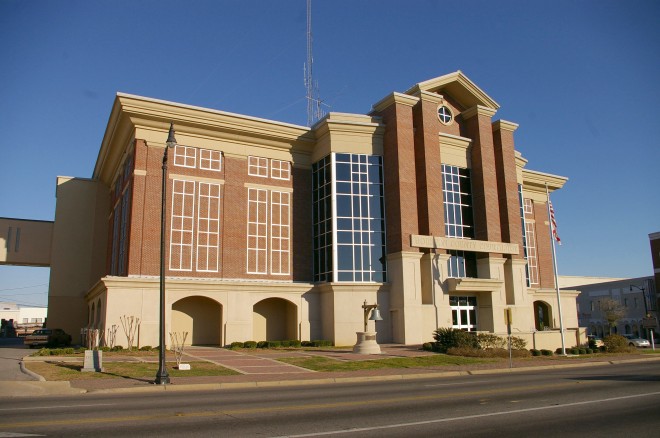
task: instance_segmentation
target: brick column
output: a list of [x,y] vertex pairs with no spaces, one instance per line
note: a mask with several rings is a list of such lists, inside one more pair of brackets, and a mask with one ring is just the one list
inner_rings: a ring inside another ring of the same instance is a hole
[[518,128],[517,124],[500,120],[493,123],[493,135],[496,171],[501,230],[501,235],[503,242],[519,244],[519,253],[512,256],[513,259],[523,258],[524,252],[522,238],[522,229],[520,213],[520,203],[518,193],[518,185],[515,158],[513,132]]
[[415,163],[416,175],[419,233],[425,235],[444,236],[444,225],[441,162],[438,134],[440,128],[440,123],[437,118],[437,106],[443,101],[443,97],[435,93],[420,91],[419,96],[420,100],[413,108]]
[[388,253],[394,253],[402,251],[419,251],[410,247],[410,234],[419,234],[418,227],[418,208],[416,190],[413,115],[412,106],[416,104],[419,99],[411,96],[393,93],[374,106],[375,113],[381,117],[385,126],[385,131],[383,141],[383,167],[385,184],[384,193],[386,208],[387,234],[387,247]]
[[474,216],[475,238],[481,240],[497,242],[501,241],[500,219],[493,135],[491,125],[491,117],[495,114],[495,110],[478,105],[463,112],[461,116],[464,121],[463,127],[465,131],[464,136],[472,139],[471,163],[472,161],[471,175],[473,208]]

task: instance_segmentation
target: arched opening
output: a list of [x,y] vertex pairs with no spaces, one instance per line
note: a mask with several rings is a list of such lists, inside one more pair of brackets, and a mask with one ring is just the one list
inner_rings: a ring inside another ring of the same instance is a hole
[[624,332],[625,334],[629,334],[633,333],[631,331],[631,326],[629,324],[625,324],[624,328]]
[[268,298],[255,304],[253,308],[253,336],[255,341],[264,341],[291,340],[298,339],[298,335],[297,306],[286,300],[278,298]]
[[544,330],[552,327],[551,321],[552,321],[551,309],[549,305],[542,301],[536,301],[533,303],[534,309],[535,326],[537,330]]
[[171,333],[176,333],[181,341],[184,332],[188,333],[186,340],[185,345],[209,345],[218,346],[222,345],[222,305],[215,301],[205,297],[194,296],[182,299],[176,302],[172,305],[171,328]]
[[91,310],[89,317],[89,327],[92,328],[95,326],[96,308],[95,303],[92,303]]
[[635,337],[639,337],[639,331],[638,326],[637,324],[633,324],[632,328],[632,332]]

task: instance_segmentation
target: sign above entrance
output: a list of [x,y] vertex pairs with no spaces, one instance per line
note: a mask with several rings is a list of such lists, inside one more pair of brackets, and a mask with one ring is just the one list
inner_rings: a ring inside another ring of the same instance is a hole
[[411,235],[411,247],[426,248],[441,249],[478,252],[485,252],[507,254],[519,254],[519,247],[517,244],[497,242],[463,239],[431,236],[416,235]]

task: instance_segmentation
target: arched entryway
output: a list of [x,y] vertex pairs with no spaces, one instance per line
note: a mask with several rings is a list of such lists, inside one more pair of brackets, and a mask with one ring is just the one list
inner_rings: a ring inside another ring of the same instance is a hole
[[222,345],[222,305],[215,301],[206,297],[192,296],[177,301],[172,305],[171,328],[171,333],[177,333],[180,338],[184,332],[188,332],[185,345],[212,345],[217,346]]
[[268,298],[255,304],[253,308],[253,336],[255,341],[267,341],[290,340],[298,339],[298,335],[297,306],[289,301],[278,298]]
[[535,301],[533,304],[534,308],[534,312],[535,324],[536,330],[542,330],[552,327],[551,320],[552,322],[551,308],[546,302],[540,301]]

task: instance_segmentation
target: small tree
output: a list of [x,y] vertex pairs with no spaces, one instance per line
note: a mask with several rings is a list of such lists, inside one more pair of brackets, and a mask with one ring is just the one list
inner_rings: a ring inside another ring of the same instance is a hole
[[616,325],[617,321],[624,317],[626,315],[626,311],[625,307],[621,305],[619,301],[612,299],[608,298],[601,301],[600,308],[604,315],[607,321],[609,326],[609,331],[612,335],[612,330]]
[[121,324],[127,339],[127,348],[129,351],[132,350],[136,335],[139,330],[140,323],[140,319],[136,317],[123,315],[120,319]]

